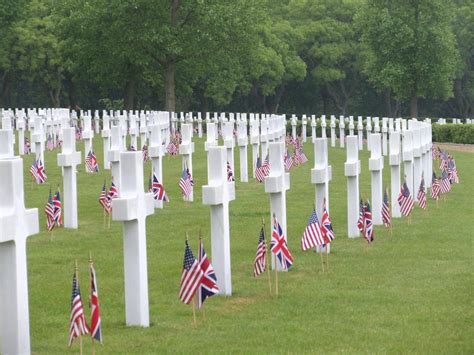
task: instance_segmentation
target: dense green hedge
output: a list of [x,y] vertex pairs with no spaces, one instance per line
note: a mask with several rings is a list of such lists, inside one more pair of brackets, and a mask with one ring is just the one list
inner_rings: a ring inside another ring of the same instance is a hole
[[433,142],[446,142],[453,143],[470,144],[474,144],[474,124],[465,124],[461,125],[455,124],[447,124],[443,125],[433,124],[432,128]]

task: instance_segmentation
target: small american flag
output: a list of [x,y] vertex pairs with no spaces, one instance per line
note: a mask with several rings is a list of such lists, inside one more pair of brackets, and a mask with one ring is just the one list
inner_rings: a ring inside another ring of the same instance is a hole
[[401,189],[400,193],[398,197],[398,202],[400,206],[400,210],[402,215],[405,216],[409,216],[412,210],[414,205],[414,201],[411,195],[405,180],[401,188]]
[[47,140],[47,144],[46,146],[49,151],[51,151],[55,148],[54,145],[53,138],[51,134],[48,134]]
[[305,251],[312,248],[316,246],[321,246],[326,243],[324,243],[324,233],[317,217],[315,209],[313,208],[312,212],[308,221],[308,223],[304,231],[301,243],[302,250]]
[[307,162],[308,162],[308,160],[302,148],[301,147],[297,147],[299,148],[295,149],[295,155],[294,159],[296,159],[298,163],[299,164],[303,164]]
[[390,227],[391,223],[391,214],[389,201],[388,190],[387,188],[384,193],[382,208],[382,218],[383,222],[386,227]]
[[184,259],[183,264],[183,268],[181,278],[181,284],[179,294],[179,298],[184,304],[189,304],[201,283],[202,279],[204,275],[200,265],[192,253],[191,249],[189,248],[188,241],[186,241]]
[[202,308],[204,301],[208,298],[220,292],[217,283],[217,279],[213,268],[208,258],[203,246],[202,240],[200,240],[199,245],[198,262],[203,273],[202,281],[201,281],[198,292],[198,308]]
[[136,147],[131,144],[130,144],[127,149],[129,151],[134,152],[136,151]]
[[82,131],[81,127],[76,126],[75,129],[75,135],[76,141],[80,141],[82,138]]
[[192,177],[187,167],[184,167],[181,178],[180,178],[179,182],[179,186],[182,192],[183,195],[187,200],[190,196],[192,191],[193,186],[193,182]]
[[265,231],[263,226],[262,226],[258,242],[257,250],[254,262],[254,277],[258,276],[262,273],[266,271],[266,260],[267,248],[265,238]]
[[287,244],[281,225],[280,225],[277,220],[274,216],[274,221],[271,240],[270,245],[270,249],[275,256],[279,259],[282,269],[286,270],[291,267],[294,261]]
[[99,196],[98,202],[103,208],[106,213],[106,214],[110,214],[111,210],[111,202],[107,194],[107,191],[105,182],[104,181],[103,187]]
[[75,270],[73,278],[72,290],[71,303],[70,328],[69,333],[69,348],[72,344],[74,339],[89,333],[89,330],[85,319],[83,305],[81,298],[80,289],[78,284],[77,275],[77,270]]
[[30,168],[30,173],[33,179],[34,179],[36,183],[38,179],[37,163],[37,162],[38,161],[34,160]]
[[448,161],[447,170],[450,182],[452,183],[450,184],[459,184],[459,178],[454,158],[450,157]]
[[170,142],[167,147],[167,151],[169,155],[177,155],[179,151],[178,147],[174,142]]
[[62,206],[59,188],[58,186],[58,189],[56,193],[53,197],[54,209],[54,219],[56,222],[58,226],[62,226]]
[[152,192],[155,200],[169,202],[169,199],[166,193],[163,185],[159,182],[158,178],[155,173],[154,170],[151,179],[151,187],[150,192]]
[[422,177],[418,192],[417,196],[418,200],[419,207],[423,209],[426,209],[426,198],[425,187],[424,178]]
[[293,164],[292,158],[288,149],[287,148],[284,157],[284,165],[286,170],[289,171],[291,168]]
[[97,286],[96,273],[92,261],[90,261],[89,268],[90,266],[91,289],[90,302],[91,314],[90,325],[90,329],[91,337],[102,344],[101,320],[100,315],[99,301],[98,290]]
[[445,169],[445,171],[442,172],[440,188],[440,192],[444,194],[450,192],[451,188],[451,183],[450,183],[448,174]]
[[232,169],[230,164],[227,160],[227,180],[228,182],[232,182],[235,181]]
[[29,138],[25,136],[24,141],[24,153],[26,154],[30,154],[31,152],[31,147]]
[[44,211],[46,215],[46,226],[48,231],[50,231],[54,229],[56,223],[55,218],[55,206],[52,195],[51,191],[50,189],[48,201],[45,206],[45,210]]
[[364,229],[364,221],[365,209],[365,205],[362,200],[360,200],[359,211],[359,217],[357,223],[358,228],[360,232],[364,235],[365,234]]
[[142,150],[143,162],[145,163],[150,160],[149,159],[148,148],[146,144],[144,146],[143,144]]
[[94,153],[91,149],[85,159],[86,169],[86,170],[88,173],[92,173],[99,172],[99,168],[96,157]]
[[369,204],[368,200],[364,207],[364,228],[363,235],[369,244],[370,243],[374,241],[375,235],[374,228],[373,230],[372,214],[370,206],[370,202]]
[[324,200],[323,214],[322,217],[321,225],[323,233],[325,243],[323,244],[329,244],[335,239],[335,235],[329,215],[329,214],[326,208],[326,204]]
[[431,197],[436,200],[439,199],[440,191],[440,182],[436,175],[434,171],[432,176],[431,193]]
[[[257,158],[257,166],[255,171],[256,179],[259,182],[263,182],[266,176],[268,176],[270,172],[270,167],[268,158],[268,154],[266,158],[263,163],[262,165],[259,158]],[[260,161],[260,165],[259,163]]]

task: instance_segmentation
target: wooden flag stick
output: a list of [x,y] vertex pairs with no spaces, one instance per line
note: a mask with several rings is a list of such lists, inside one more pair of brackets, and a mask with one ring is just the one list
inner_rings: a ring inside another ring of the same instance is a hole
[[92,355],[95,355],[95,344],[94,339],[92,336],[91,339],[92,344],[91,349]]
[[277,297],[278,295],[278,273],[277,262],[277,258],[275,255],[275,275],[276,279],[275,284],[275,293]]
[[195,327],[196,325],[196,312],[195,307],[196,309],[195,302],[196,304],[196,300],[195,298],[192,302],[193,314],[193,322]]
[[108,229],[110,229],[111,225],[111,216],[109,213],[108,218]]
[[390,224],[390,236],[392,239],[393,235],[393,226],[391,222]]
[[324,268],[323,255],[322,247],[320,247],[320,254],[319,252],[321,259],[322,272],[326,271],[325,270]]
[[[268,257],[264,258],[266,259],[265,268],[267,269],[268,281],[269,285],[269,289],[270,295],[272,294],[271,277],[270,271],[270,267]],[[267,249],[265,224],[264,219],[262,216],[262,224],[264,233],[264,237],[265,249]]]

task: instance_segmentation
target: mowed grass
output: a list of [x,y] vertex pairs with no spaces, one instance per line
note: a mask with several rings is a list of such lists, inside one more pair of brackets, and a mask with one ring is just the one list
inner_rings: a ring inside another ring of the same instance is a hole
[[[287,193],[288,241],[296,262],[289,272],[279,274],[279,297],[269,294],[267,275],[254,280],[252,270],[262,216],[266,219],[269,236],[269,196],[265,194],[263,184],[236,182],[236,200],[230,203],[232,276],[233,295],[229,297],[216,296],[205,302],[205,312],[197,312],[197,326],[193,326],[192,307],[179,302],[178,295],[183,258],[185,233],[189,233],[191,246],[196,254],[198,234],[202,232],[206,249],[211,258],[210,231],[210,207],[202,205],[202,186],[207,183],[207,162],[202,140],[195,139],[196,149],[193,159],[195,186],[193,203],[183,203],[178,186],[181,169],[181,157],[165,157],[163,166],[165,187],[172,202],[147,219],[147,243],[150,316],[150,328],[125,327],[122,222],[112,222],[110,230],[103,227],[103,211],[97,201],[104,179],[110,184],[110,171],[103,169],[102,140],[96,136],[94,145],[100,166],[100,174],[85,174],[83,165],[77,167],[79,230],[56,229],[46,233],[44,209],[50,186],[54,191],[62,179],[56,160],[57,151],[46,154],[47,185],[31,185],[28,170],[34,156],[24,157],[26,206],[39,208],[41,232],[28,239],[28,274],[32,349],[35,354],[58,354],[79,352],[79,341],[69,350],[67,346],[72,276],[76,259],[79,264],[82,296],[89,320],[88,297],[89,290],[88,257],[92,252],[98,278],[104,345],[95,347],[97,353],[199,353],[222,352],[261,353],[341,352],[356,353],[414,352],[419,353],[470,353],[474,352],[473,333],[473,292],[472,265],[474,154],[454,152],[462,184],[454,186],[447,199],[436,203],[429,198],[427,211],[415,209],[410,226],[405,218],[394,220],[393,236],[382,226],[376,226],[376,241],[368,249],[361,238],[353,240],[347,238],[346,179],[343,172],[346,151],[339,148],[329,148],[329,159],[334,173],[330,186],[330,212],[336,234],[329,259],[330,271],[322,274],[319,256],[313,252],[301,253],[300,240],[313,205],[315,189],[310,180],[310,170],[313,164],[313,146],[309,141],[303,146],[311,162],[291,171],[291,188]],[[370,197],[370,173],[368,169],[368,151],[360,153],[361,164],[360,189],[362,197]],[[384,185],[390,183],[390,169],[385,158]],[[84,353],[91,353],[91,338],[84,338]],[[238,181],[239,154],[236,147],[235,160]],[[148,163],[145,168],[145,180],[152,168]],[[81,142],[77,147],[85,158]]]

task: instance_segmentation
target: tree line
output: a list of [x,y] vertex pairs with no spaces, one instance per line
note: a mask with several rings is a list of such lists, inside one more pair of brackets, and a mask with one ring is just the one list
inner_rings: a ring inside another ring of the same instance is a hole
[[0,107],[51,107],[170,110],[308,113],[413,116],[472,117],[474,100],[474,0],[113,0],[0,0]]

